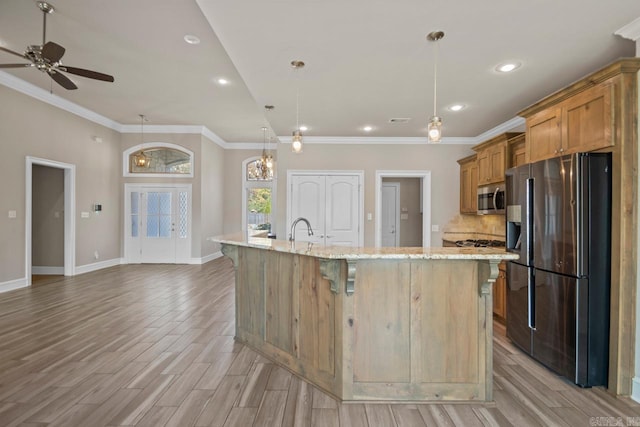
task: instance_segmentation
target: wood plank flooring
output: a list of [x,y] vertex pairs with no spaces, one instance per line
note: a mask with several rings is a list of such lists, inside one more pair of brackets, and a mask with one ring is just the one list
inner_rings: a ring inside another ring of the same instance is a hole
[[119,266],[34,287],[0,294],[0,426],[408,426],[545,426],[640,425],[640,405],[627,398],[614,398],[601,388],[581,389],[556,376],[512,346],[504,334],[504,326],[495,322],[494,357],[494,402],[485,404],[340,404],[322,392],[233,340],[234,317],[233,269],[229,260],[222,258],[201,266],[145,265]]

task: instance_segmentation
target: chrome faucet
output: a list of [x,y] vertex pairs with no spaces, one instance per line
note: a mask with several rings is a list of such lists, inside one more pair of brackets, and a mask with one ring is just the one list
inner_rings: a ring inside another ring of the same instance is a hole
[[308,235],[311,236],[313,235],[313,231],[309,222],[306,218],[302,217],[298,217],[300,218],[295,219],[292,224],[289,236],[289,241],[294,242],[295,240],[295,229],[297,224],[301,221],[305,222],[308,228]]

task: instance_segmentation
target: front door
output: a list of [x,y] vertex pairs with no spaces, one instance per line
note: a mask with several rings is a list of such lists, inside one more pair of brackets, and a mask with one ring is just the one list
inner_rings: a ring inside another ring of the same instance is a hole
[[128,263],[187,263],[190,259],[191,229],[191,213],[190,186],[131,186],[127,188],[125,204],[127,221],[126,228],[126,258]]

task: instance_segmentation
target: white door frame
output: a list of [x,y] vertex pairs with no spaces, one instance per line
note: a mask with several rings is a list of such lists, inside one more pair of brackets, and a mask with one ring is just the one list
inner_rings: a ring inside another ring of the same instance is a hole
[[162,188],[183,189],[188,191],[189,204],[188,231],[189,236],[188,239],[189,254],[185,263],[189,263],[192,255],[192,250],[193,232],[192,227],[193,215],[192,184],[158,183],[124,183],[124,202],[123,206],[124,230],[123,240],[124,252],[124,261],[127,265],[133,263],[129,245],[127,243],[127,239],[131,232],[131,225],[129,219],[131,204],[130,197],[127,197],[132,189],[145,189]]
[[27,287],[31,285],[32,265],[32,181],[33,164],[40,165],[64,170],[64,276],[75,276],[75,236],[76,232],[75,225],[75,187],[76,169],[75,165],[31,156],[26,156],[25,221],[25,275]]
[[375,247],[381,247],[381,213],[382,209],[381,204],[382,178],[422,178],[421,183],[421,204],[423,217],[422,226],[423,230],[422,247],[431,247],[431,171],[407,170],[376,170],[375,187]]
[[359,202],[358,200],[359,217],[360,225],[359,223],[358,242],[360,247],[364,246],[364,171],[362,170],[287,170],[287,184],[288,188],[287,192],[286,209],[286,219],[285,230],[287,235],[293,219],[291,216],[291,184],[293,175],[322,175],[327,176],[332,175],[337,176],[341,175],[354,176],[358,176],[359,182]]
[[[396,182],[384,182],[380,185],[382,190],[382,186],[387,186],[396,188],[396,192],[395,209],[396,213],[395,218],[395,225],[394,223],[395,230],[394,235],[395,247],[400,246],[400,214],[401,216],[400,207],[400,191],[401,187],[400,183]],[[382,213],[382,209],[380,212]],[[382,202],[382,196],[381,199]]]

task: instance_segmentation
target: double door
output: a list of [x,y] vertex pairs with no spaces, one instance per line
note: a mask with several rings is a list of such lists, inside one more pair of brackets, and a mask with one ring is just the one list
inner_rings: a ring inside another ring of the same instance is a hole
[[300,217],[306,218],[312,227],[313,235],[309,236],[307,226],[304,222],[298,222],[295,231],[295,240],[335,246],[361,246],[360,215],[360,175],[354,174],[333,174],[321,175],[291,174],[290,181],[288,203],[287,233],[291,233],[291,226],[294,220]]
[[128,263],[186,263],[190,262],[191,236],[191,191],[190,186],[127,186],[125,192],[125,215],[127,219],[125,229],[125,257]]

